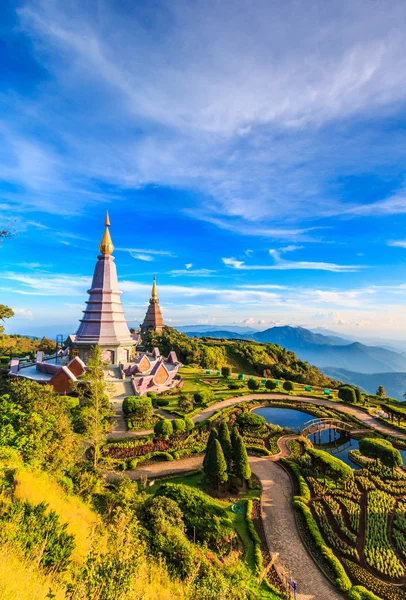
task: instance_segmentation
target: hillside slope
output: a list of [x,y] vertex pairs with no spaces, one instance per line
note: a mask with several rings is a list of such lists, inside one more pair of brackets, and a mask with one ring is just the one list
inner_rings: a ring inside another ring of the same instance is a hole
[[306,383],[328,387],[333,385],[331,379],[324,375],[316,368],[296,356],[294,352],[285,349],[276,344],[208,338],[201,339],[191,338],[170,327],[165,327],[161,334],[151,332],[144,336],[144,346],[149,350],[158,345],[164,355],[174,349],[180,361],[186,364],[199,366],[203,368],[220,368],[226,365],[231,365],[236,371],[268,377],[287,379],[301,383]]

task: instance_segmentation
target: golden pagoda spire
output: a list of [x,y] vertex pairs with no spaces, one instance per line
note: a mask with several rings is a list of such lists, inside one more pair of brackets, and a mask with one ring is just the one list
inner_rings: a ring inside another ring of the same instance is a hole
[[99,249],[102,255],[111,255],[114,249],[114,245],[113,245],[109,230],[110,223],[108,211],[106,211],[106,215],[104,224],[105,226],[105,230],[101,241],[99,245]]
[[152,290],[151,296],[151,300],[156,301],[158,301],[158,296],[156,282],[156,275],[154,275]]

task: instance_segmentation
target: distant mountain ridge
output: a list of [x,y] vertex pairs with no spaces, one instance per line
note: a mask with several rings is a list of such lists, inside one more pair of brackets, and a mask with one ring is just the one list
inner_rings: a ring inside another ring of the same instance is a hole
[[320,368],[323,373],[332,378],[337,379],[345,383],[349,383],[357,386],[371,394],[375,394],[379,385],[383,385],[388,396],[404,402],[403,394],[406,393],[406,373],[400,372],[393,372],[369,374],[360,373],[332,367]]
[[324,335],[312,332],[304,328],[287,326],[273,327],[261,332],[244,333],[219,329],[212,330],[208,327],[205,331],[190,331],[186,332],[189,337],[211,337],[219,339],[242,339],[277,344],[296,353],[302,359],[323,369],[328,367],[366,374],[406,372],[406,356],[389,349],[375,346],[370,346],[357,342],[331,335]]

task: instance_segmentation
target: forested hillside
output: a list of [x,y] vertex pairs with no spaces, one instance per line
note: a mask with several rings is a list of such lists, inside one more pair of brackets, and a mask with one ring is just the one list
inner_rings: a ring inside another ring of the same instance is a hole
[[260,376],[287,379],[301,383],[308,383],[312,385],[333,386],[333,380],[323,374],[315,367],[301,360],[293,353],[275,344],[267,343],[221,340],[209,338],[197,339],[191,339],[187,335],[169,327],[165,327],[161,333],[151,332],[143,337],[145,346],[149,351],[155,346],[159,346],[163,355],[174,349],[180,361],[188,365],[194,365],[209,369],[220,368],[226,365],[230,365],[237,371]]

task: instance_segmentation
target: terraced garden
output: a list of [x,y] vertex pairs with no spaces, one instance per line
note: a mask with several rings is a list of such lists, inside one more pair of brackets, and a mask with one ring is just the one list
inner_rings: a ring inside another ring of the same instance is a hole
[[[385,600],[400,600],[406,598],[406,474],[400,470],[384,466],[381,461],[368,459],[356,451],[356,460],[363,467],[349,476],[346,471],[341,474],[334,471],[337,459],[333,459],[332,465],[316,463],[311,455],[311,451],[285,462],[296,477],[297,493],[294,503],[301,517],[305,516],[307,531],[312,534],[311,546],[320,564],[327,563],[327,572],[332,566],[335,578],[341,571],[341,578],[349,577],[353,584],[363,586]],[[327,547],[333,550],[335,558],[328,558]],[[322,537],[316,534],[318,529]]]

